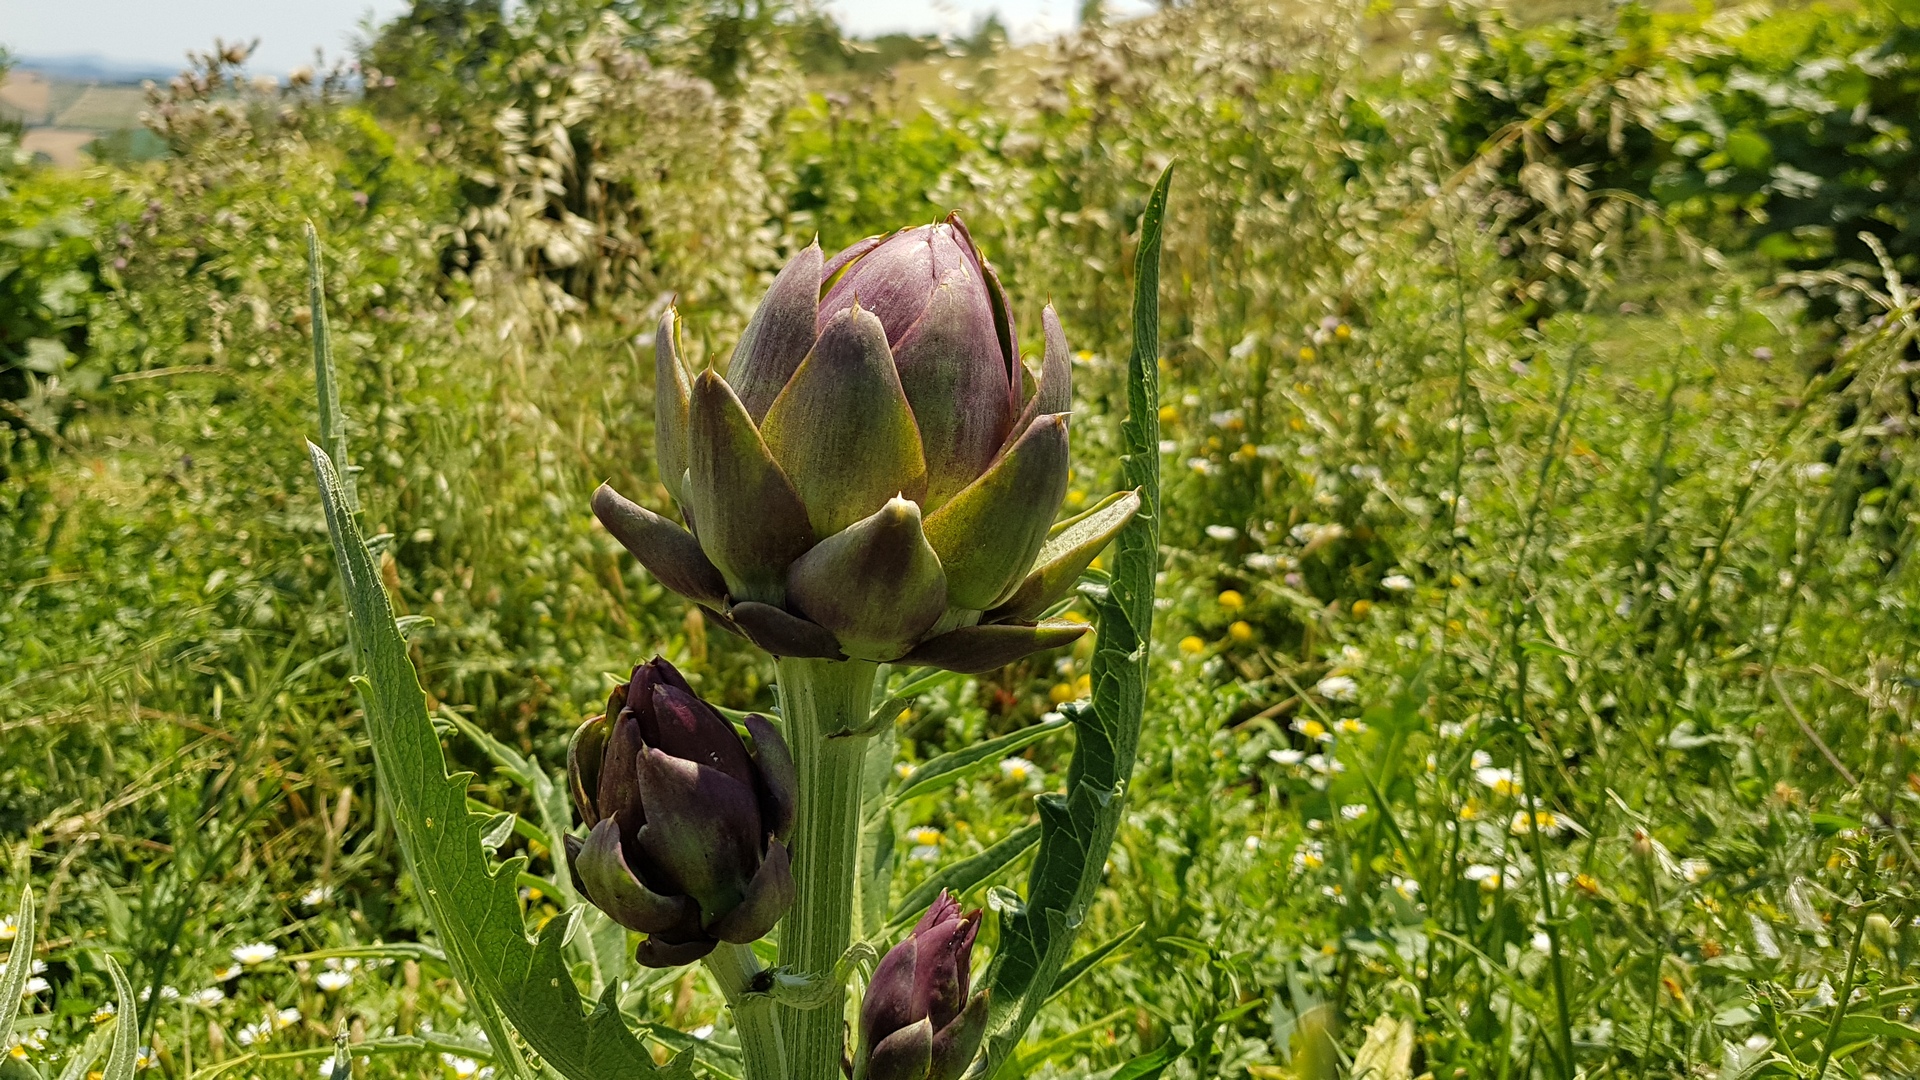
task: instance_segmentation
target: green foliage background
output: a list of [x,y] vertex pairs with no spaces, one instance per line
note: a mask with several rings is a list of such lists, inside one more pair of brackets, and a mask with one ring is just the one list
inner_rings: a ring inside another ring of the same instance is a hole
[[[0,896],[34,885],[47,987],[28,999],[10,1056],[54,1075],[90,1040],[116,955],[145,993],[146,1060],[171,1076],[315,1076],[344,1029],[354,1075],[462,1075],[492,1054],[430,935],[378,798],[305,439],[315,434],[302,223],[323,235],[348,437],[378,568],[453,763],[473,771],[498,858],[526,857],[519,897],[533,931],[565,904],[529,762],[552,769],[617,672],[657,650],[729,707],[769,706],[771,667],[674,601],[592,523],[584,498],[601,479],[666,505],[651,466],[650,322],[677,293],[694,353],[722,363],[772,270],[816,234],[831,246],[958,208],[1007,279],[1027,349],[1050,298],[1077,348],[1074,507],[1119,485],[1134,232],[1160,168],[1178,161],[1162,278],[1162,577],[1140,764],[1081,946],[1120,942],[1060,995],[1013,1059],[1029,1075],[1223,1076],[1901,1075],[1914,1069],[1914,604],[1914,236],[1915,22],[1892,2],[1673,13],[1633,8],[1524,23],[1489,11],[1206,0],[1022,49],[850,43],[778,8],[547,0],[515,7],[425,2],[375,36],[361,66],[269,88],[214,54],[151,103],[165,159],[68,173],[0,159]],[[1070,744],[1053,736],[988,769],[894,803],[898,897],[1032,823],[1037,793],[1063,790]],[[1084,691],[1092,645],[924,694],[895,726],[905,765],[1026,728]],[[615,998],[652,1050],[728,1073],[728,1021],[705,977],[633,973]],[[607,974],[587,945],[569,955],[586,991]],[[970,894],[1024,880],[1024,855]],[[264,941],[278,956],[241,965],[230,951]]]

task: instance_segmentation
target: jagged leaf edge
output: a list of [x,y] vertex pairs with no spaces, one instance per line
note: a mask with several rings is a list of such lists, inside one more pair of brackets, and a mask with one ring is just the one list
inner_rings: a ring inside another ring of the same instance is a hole
[[1136,254],[1132,349],[1128,375],[1128,416],[1123,425],[1122,486],[1141,490],[1142,508],[1119,534],[1111,585],[1085,590],[1096,611],[1097,642],[1092,664],[1093,700],[1063,712],[1076,724],[1076,744],[1067,779],[1067,793],[1039,797],[1041,836],[1024,904],[1000,910],[1000,943],[986,976],[993,995],[984,1054],[968,1075],[995,1077],[1013,1060],[1013,1052],[1055,984],[1100,877],[1122,813],[1143,717],[1160,525],[1158,389],[1158,283],[1162,227],[1173,166],[1168,166],[1157,182],[1142,219],[1141,238]]
[[573,1080],[596,1080],[657,1075],[675,1080],[691,1080],[691,1060],[684,1054],[662,1069],[613,1010],[602,1003],[590,1016],[563,960],[559,934],[543,933],[537,947],[528,941],[515,890],[519,859],[492,870],[480,845],[480,823],[466,809],[467,774],[448,776],[438,737],[387,597],[357,524],[347,511],[341,480],[326,452],[308,443],[346,599],[359,675],[353,680],[361,695],[375,756],[377,778],[395,808],[394,820],[410,872],[456,976],[475,991],[482,1004],[496,1007],[543,1060]]

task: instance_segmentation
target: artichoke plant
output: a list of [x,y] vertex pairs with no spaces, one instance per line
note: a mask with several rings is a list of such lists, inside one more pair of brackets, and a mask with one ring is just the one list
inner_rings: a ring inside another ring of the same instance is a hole
[[703,606],[713,620],[779,657],[920,663],[969,673],[990,670],[1035,651],[1065,645],[1086,631],[1084,623],[1040,620],[1140,505],[1137,492],[1119,492],[1071,521],[1053,524],[1067,488],[1071,353],[1052,307],[1043,312],[1044,352],[1037,378],[1021,363],[1006,295],[956,215],[944,221],[858,242],[829,260],[815,243],[794,257],[776,277],[732,355],[727,373],[689,373],[680,357],[677,311],[664,313],[656,337],[656,436],[660,475],[687,524],[685,528],[602,485],[592,500],[597,517],[665,586]]
[[797,796],[794,763],[781,734],[763,717],[751,714],[744,723],[754,742],[750,750],[727,719],[695,695],[680,673],[659,657],[634,668],[631,679],[613,690],[606,712],[578,728],[569,749],[569,781],[575,808],[591,832],[584,841],[567,837],[569,863],[581,893],[619,924],[647,935],[636,956],[647,967],[672,967],[704,958],[722,942],[747,944],[765,935],[793,902],[795,891],[785,840],[793,826]]
[[958,1080],[974,1058],[986,1029],[988,991],[969,996],[971,949],[979,928],[979,910],[963,914],[959,903],[944,890],[908,936],[888,952],[876,968],[860,1009],[860,1034],[854,1057],[854,1080]]

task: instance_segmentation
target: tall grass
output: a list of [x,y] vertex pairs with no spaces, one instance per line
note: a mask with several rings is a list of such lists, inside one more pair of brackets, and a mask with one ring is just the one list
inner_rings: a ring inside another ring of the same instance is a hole
[[[1149,724],[1128,813],[1086,940],[1145,929],[1065,994],[1024,1051],[1029,1076],[1088,1076],[1169,1041],[1185,1052],[1167,1076],[1896,1076],[1915,1068],[1911,844],[1913,303],[1893,271],[1850,278],[1859,321],[1836,322],[1724,229],[1718,254],[1656,213],[1546,221],[1501,185],[1514,143],[1460,150],[1446,138],[1464,48],[1438,16],[1225,1],[1187,6],[984,60],[934,60],[919,91],[812,97],[773,43],[733,98],[696,84],[678,38],[640,57],[598,16],[524,32],[472,115],[414,115],[316,88],[169,90],[170,160],[95,177],[100,276],[79,368],[34,377],[36,423],[0,427],[0,809],[6,881],[41,891],[48,971],[25,1054],[47,1069],[80,1044],[108,987],[90,949],[115,951],[164,1003],[149,1018],[154,1060],[171,1075],[313,1075],[337,1031],[466,1034],[459,994],[432,955],[392,947],[420,936],[354,712],[318,510],[297,458],[311,416],[301,221],[320,227],[359,487],[431,701],[557,768],[566,734],[605,699],[608,675],[657,650],[730,706],[767,706],[770,667],[665,593],[592,524],[583,499],[602,478],[666,504],[651,467],[651,356],[637,338],[666,293],[682,291],[701,353],[720,363],[770,269],[817,232],[833,244],[958,206],[1008,280],[1024,342],[1051,298],[1078,349],[1074,505],[1113,484],[1132,225],[1161,163],[1181,162],[1165,244],[1166,570]],[[905,806],[903,890],[1027,822],[1066,750],[1043,742],[992,775]],[[1077,691],[1084,649],[941,689],[904,714],[897,733],[908,762],[1025,725]],[[632,981],[622,1005],[643,1023],[726,1025],[712,987],[678,976]],[[448,738],[483,804],[528,809],[479,748]],[[458,1055],[370,1058],[370,1076],[468,1068]],[[234,946],[274,942],[282,955],[225,979]],[[363,963],[313,952],[381,943]],[[1554,304],[1523,302],[1546,279]]]

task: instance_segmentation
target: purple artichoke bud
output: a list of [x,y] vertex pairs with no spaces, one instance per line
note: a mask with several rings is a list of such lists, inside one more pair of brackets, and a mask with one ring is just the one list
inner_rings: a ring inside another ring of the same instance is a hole
[[677,313],[666,312],[656,338],[656,433],[661,482],[682,510],[685,528],[602,487],[592,503],[603,524],[666,586],[718,614],[716,623],[781,656],[917,662],[977,673],[1068,642],[1086,631],[1082,623],[1033,621],[1061,598],[1139,505],[1137,498],[1101,502],[1094,514],[1053,526],[1068,485],[1071,352],[1053,309],[1043,311],[1044,353],[1036,375],[1022,364],[1005,293],[956,215],[944,221],[862,241],[829,260],[813,245],[794,257],[776,277],[733,353],[727,374],[687,372],[679,356]]
[[571,871],[586,898],[623,926],[647,935],[636,956],[644,966],[667,967],[693,962],[711,952],[719,942],[748,943],[766,934],[794,900],[794,885],[784,841],[795,819],[796,778],[790,752],[776,728],[756,714],[744,721],[753,741],[751,751],[727,719],[697,697],[673,665],[658,657],[635,668],[629,682],[614,688],[605,714],[588,721],[575,733],[569,752],[569,783],[576,810],[590,831],[586,840],[567,843]]
[[883,324],[905,394],[918,422],[929,472],[928,507],[938,506],[983,472],[1000,450],[1019,411],[1022,376],[1009,309],[996,275],[978,252],[956,214],[944,223],[903,230],[864,254],[854,254],[822,299],[817,320],[821,331],[841,311],[857,306],[873,312]]
[[986,1028],[988,991],[969,996],[971,949],[979,927],[980,911],[962,913],[959,903],[944,890],[907,938],[883,956],[867,988],[861,1011],[861,1029],[854,1061],[854,1080],[958,1080],[975,1056]]

